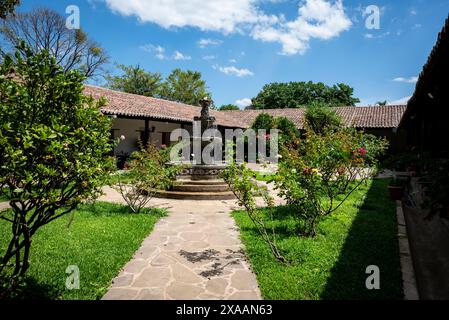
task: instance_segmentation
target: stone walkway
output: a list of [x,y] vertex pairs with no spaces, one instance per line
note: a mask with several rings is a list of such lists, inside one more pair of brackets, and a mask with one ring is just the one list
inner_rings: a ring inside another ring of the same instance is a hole
[[[237,209],[234,201],[201,201],[153,199],[150,205],[161,208],[166,208],[169,212],[168,217],[162,218],[156,225],[154,230],[149,237],[145,239],[141,247],[135,254],[133,258],[113,281],[112,285],[103,300],[147,300],[170,299],[178,300],[213,299],[231,299],[236,300],[255,299],[261,299],[260,293],[255,276],[250,267],[245,257],[242,244],[239,238],[239,231],[233,219],[230,215],[231,210]],[[115,191],[110,188],[105,188],[106,195],[98,200],[123,203],[121,196]]]
[[0,212],[9,208],[10,208],[9,203],[7,202],[0,202]]

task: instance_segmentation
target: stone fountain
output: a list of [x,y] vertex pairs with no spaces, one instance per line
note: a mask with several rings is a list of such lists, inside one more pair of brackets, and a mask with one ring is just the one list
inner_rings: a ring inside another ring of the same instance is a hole
[[216,122],[216,118],[210,115],[210,109],[211,101],[206,97],[200,101],[201,109],[201,113],[200,117],[194,117],[194,123],[193,136],[191,140],[193,147],[193,161],[187,165],[183,164],[183,169],[177,178],[177,182],[172,191],[161,191],[156,195],[164,198],[194,200],[226,200],[235,199],[234,194],[230,191],[228,185],[219,177],[226,167],[221,156],[214,154],[212,162],[206,162],[202,156],[203,152],[212,142],[217,143],[222,147],[221,138],[205,135],[206,132],[210,132],[210,129],[217,129]]

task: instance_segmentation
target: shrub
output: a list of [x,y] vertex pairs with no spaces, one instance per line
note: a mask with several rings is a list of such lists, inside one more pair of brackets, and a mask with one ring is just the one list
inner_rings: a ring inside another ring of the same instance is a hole
[[261,114],[257,116],[252,125],[252,129],[256,131],[262,129],[264,129],[268,131],[275,128],[276,124],[275,119],[274,117],[266,113],[261,113]]
[[36,55],[22,43],[19,48],[23,54],[16,53],[15,59],[6,55],[0,67],[0,191],[10,203],[12,210],[0,213],[0,218],[11,223],[12,231],[11,240],[0,262],[0,271],[8,280],[6,285],[13,289],[19,278],[25,274],[28,269],[32,238],[39,228],[72,211],[82,202],[98,195],[112,163],[109,155],[113,146],[109,143],[111,120],[99,112],[104,101],[94,102],[92,98],[83,95],[85,78],[76,71],[66,73],[45,50]]
[[133,153],[132,157],[129,163],[129,167],[128,176],[131,177],[132,183],[125,183],[119,179],[118,183],[113,187],[120,193],[133,212],[138,213],[148,204],[158,189],[166,190],[171,188],[179,171],[178,167],[168,165],[169,149],[158,150],[156,146],[150,144],[145,148],[141,145],[141,151]]
[[[274,180],[276,188],[291,207],[292,215],[297,219],[297,229],[300,236],[312,237],[316,235],[316,228],[318,223],[322,218],[335,212],[358,187],[374,174],[377,164],[375,156],[379,155],[387,148],[387,143],[383,140],[360,133],[352,129],[347,129],[335,131],[329,131],[320,135],[310,128],[298,148],[294,149],[283,148],[282,153],[284,159],[279,165],[279,171]],[[370,155],[372,151],[375,155]]]
[[308,107],[306,108],[304,120],[304,126],[314,131],[315,133],[320,134],[333,130],[337,130],[343,126],[343,122],[340,116],[329,105],[322,103],[313,103]]
[[[259,188],[255,179],[256,175],[253,171],[247,168],[245,164],[239,165],[235,162],[232,162],[223,172],[222,176],[236,197],[240,206],[244,207],[246,213],[251,220],[264,241],[269,247],[275,258],[282,262],[286,262],[279,249],[276,242],[276,235],[273,227],[270,231],[266,226],[264,213],[256,207],[256,196],[262,196],[271,214],[274,205],[274,201],[267,190]],[[273,220],[272,215],[271,216],[271,220]]]
[[296,126],[292,121],[285,117],[279,117],[275,119],[276,126],[275,124],[275,128],[279,130],[280,143],[283,144],[288,144],[292,147],[296,146],[296,143],[299,141],[300,133]]

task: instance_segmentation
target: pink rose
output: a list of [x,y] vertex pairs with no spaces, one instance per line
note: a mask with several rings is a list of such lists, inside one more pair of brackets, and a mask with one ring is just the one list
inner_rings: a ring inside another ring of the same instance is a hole
[[367,150],[364,148],[360,148],[358,151],[359,154],[363,157],[365,157],[367,154]]

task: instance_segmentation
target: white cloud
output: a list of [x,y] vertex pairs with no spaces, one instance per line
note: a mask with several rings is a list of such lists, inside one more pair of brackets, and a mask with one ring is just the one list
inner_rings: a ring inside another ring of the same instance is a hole
[[252,100],[248,98],[242,98],[244,99],[240,99],[235,101],[236,105],[242,108],[244,108],[252,105]]
[[223,43],[223,41],[214,39],[200,39],[197,43],[200,48],[204,48],[208,46],[217,46]]
[[405,78],[407,77],[398,77],[394,79],[393,80],[393,81],[398,82],[414,84],[415,83],[418,81],[418,77],[416,76],[412,76],[414,77]]
[[391,32],[387,31],[389,32],[380,33],[382,34],[375,35],[371,33],[368,33],[364,34],[364,38],[367,39],[381,39],[391,35]]
[[179,27],[196,27],[204,31],[217,31],[225,33],[230,33],[238,31],[239,27],[244,24],[255,23],[263,17],[256,6],[257,0],[217,0],[213,1],[195,0],[184,1],[174,0],[129,0],[125,1],[121,0],[104,0],[112,10],[125,16],[135,16],[142,22],[149,22],[157,24],[164,28]]
[[146,44],[141,46],[140,45],[140,49],[146,52],[154,54],[155,57],[160,60],[175,60],[179,61],[186,60],[191,60],[191,57],[184,54],[177,50],[172,54],[174,55],[167,55],[166,53],[166,49],[163,47],[159,45]]
[[191,57],[189,56],[187,56],[182,53],[178,51],[175,51],[173,58],[175,60],[191,60]]
[[245,68],[240,69],[235,67],[236,66],[221,67],[223,66],[214,65],[213,68],[218,70],[223,73],[227,75],[237,76],[238,77],[242,77],[253,76],[254,74],[253,72]]
[[[255,39],[266,42],[276,42],[282,45],[282,54],[287,55],[304,54],[309,47],[310,40],[315,39],[327,40],[336,37],[351,27],[352,22],[346,15],[342,0],[303,0],[299,3],[298,16],[295,20],[288,21],[283,14],[271,15],[264,13],[260,6],[263,0],[216,0],[212,1],[196,0],[183,1],[175,0],[104,0],[111,10],[125,16],[135,16],[142,22],[154,23],[164,28],[182,27],[194,27],[204,31],[214,31],[226,34],[238,32],[242,34],[249,35]],[[217,40],[209,39],[201,39],[198,46],[214,45]]]
[[388,105],[404,105],[408,103],[408,102],[411,98],[411,96],[407,96],[409,97],[405,97],[397,100],[396,101],[388,102]]
[[299,14],[297,19],[289,22],[284,21],[274,26],[261,24],[256,26],[252,32],[252,36],[256,39],[269,42],[278,42],[282,44],[282,50],[281,54],[286,55],[304,54],[309,48],[310,40],[314,38],[323,40],[327,40],[339,36],[339,34],[349,29],[352,25],[351,20],[346,16],[342,1],[338,0],[331,2],[323,0],[305,0],[299,8]]
[[160,60],[164,60],[168,58],[165,55],[165,48],[162,47],[158,45],[156,46],[151,44],[148,44],[140,46],[140,49],[146,52],[150,53],[154,53],[156,58]]
[[230,58],[229,63],[234,63],[232,64],[237,63],[237,60],[235,59],[231,59]]
[[216,58],[216,56],[212,55],[205,55],[207,56],[203,56],[202,59],[208,61],[215,60]]

